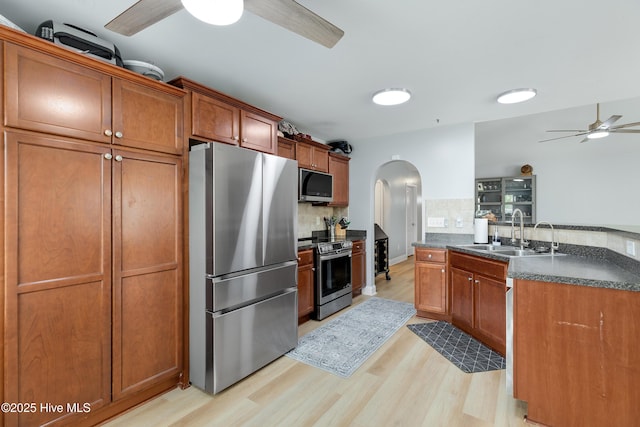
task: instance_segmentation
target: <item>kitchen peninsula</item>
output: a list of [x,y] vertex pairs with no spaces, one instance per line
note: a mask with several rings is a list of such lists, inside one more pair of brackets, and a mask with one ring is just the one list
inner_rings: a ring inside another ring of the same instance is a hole
[[[640,410],[635,403],[639,395],[635,386],[640,379],[640,355],[634,351],[640,331],[634,316],[640,306],[640,262],[609,249],[563,244],[559,255],[509,257],[492,251],[479,250],[471,245],[474,236],[433,234],[427,233],[424,241],[414,243],[417,252],[436,249],[488,260],[508,263],[505,293],[506,321],[511,315],[508,288],[513,287],[512,319],[512,352],[507,338],[507,357],[512,357],[514,397],[528,402],[528,420],[546,425],[631,425],[640,415]],[[457,293],[453,291],[452,268],[447,264],[446,300],[445,313],[450,316]],[[417,272],[420,259],[416,255],[416,287],[421,286]],[[478,311],[474,310],[475,322]]]

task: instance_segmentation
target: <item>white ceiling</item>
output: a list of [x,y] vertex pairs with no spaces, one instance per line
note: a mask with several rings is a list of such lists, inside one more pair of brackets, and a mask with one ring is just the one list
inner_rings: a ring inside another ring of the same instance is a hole
[[[213,27],[196,20],[183,10],[129,38],[105,30],[103,26],[136,0],[1,0],[0,13],[32,34],[40,23],[48,19],[80,25],[115,43],[124,58],[151,61],[164,70],[167,80],[180,74],[281,116],[318,140],[359,139],[452,124],[494,120],[640,96],[640,24],[640,2],[633,0],[485,0],[458,0],[434,2],[421,0],[299,0],[304,5],[346,31],[342,40],[330,50],[246,12],[237,24],[227,27]],[[386,87],[406,87],[414,94],[410,103],[394,107],[374,106],[369,99],[374,92]],[[495,103],[497,94],[516,87],[537,87],[539,95],[528,103],[506,106]],[[583,120],[585,126],[594,121],[594,107]],[[620,122],[638,121],[640,117],[625,116]],[[603,118],[624,112],[603,111]]]

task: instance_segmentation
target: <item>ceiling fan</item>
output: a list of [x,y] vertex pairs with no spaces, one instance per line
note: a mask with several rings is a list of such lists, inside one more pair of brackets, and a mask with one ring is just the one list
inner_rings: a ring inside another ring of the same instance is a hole
[[640,126],[640,122],[629,123],[621,125],[611,126],[623,116],[619,115],[613,115],[603,122],[600,119],[600,104],[596,104],[597,109],[596,113],[596,121],[590,124],[586,130],[547,130],[547,132],[571,132],[574,134],[538,141],[542,142],[552,141],[560,139],[584,135],[586,137],[579,142],[583,143],[589,140],[594,139],[602,138],[607,136],[611,133],[640,133],[640,129],[626,129],[630,127]]
[[[293,0],[244,0],[244,8],[254,14],[317,43],[329,48],[333,47],[341,38],[345,34],[342,30]],[[140,0],[105,25],[107,29],[124,35],[130,36],[183,9],[182,0]]]

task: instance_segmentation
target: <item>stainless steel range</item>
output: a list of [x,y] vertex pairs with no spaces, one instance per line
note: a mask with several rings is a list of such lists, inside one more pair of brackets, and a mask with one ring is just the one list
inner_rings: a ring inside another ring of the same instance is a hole
[[347,240],[342,241],[334,241],[317,243],[316,254],[315,308],[314,317],[317,320],[321,320],[342,309],[351,305],[352,301],[351,261],[352,253],[352,242]]

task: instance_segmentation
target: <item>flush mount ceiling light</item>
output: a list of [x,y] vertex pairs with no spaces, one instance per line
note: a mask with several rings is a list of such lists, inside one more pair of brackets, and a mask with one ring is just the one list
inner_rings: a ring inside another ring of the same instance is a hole
[[510,104],[522,102],[526,101],[536,96],[537,92],[534,88],[521,88],[519,89],[510,90],[499,95],[497,101],[502,104]]
[[391,88],[378,91],[374,94],[372,99],[375,104],[386,106],[398,105],[406,102],[411,98],[411,93],[407,89],[399,88]]
[[238,21],[242,15],[244,7],[243,0],[181,0],[184,7],[191,15],[204,22],[209,24],[222,26],[232,24]]

